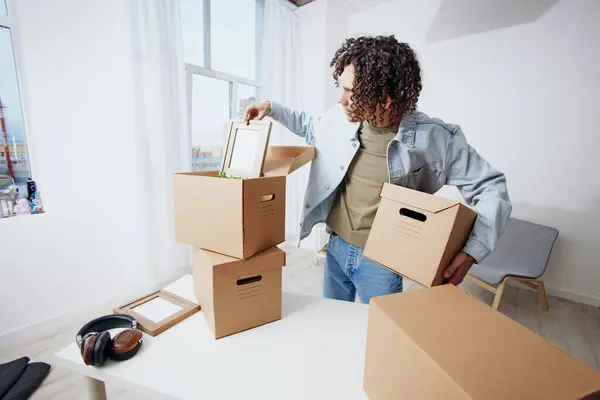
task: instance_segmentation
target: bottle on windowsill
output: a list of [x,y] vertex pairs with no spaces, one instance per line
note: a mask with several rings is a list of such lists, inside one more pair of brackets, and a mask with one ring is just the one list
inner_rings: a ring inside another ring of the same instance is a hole
[[17,187],[15,197],[14,214],[17,215],[22,214],[26,214],[30,213],[30,208],[28,200],[20,193],[18,188]]

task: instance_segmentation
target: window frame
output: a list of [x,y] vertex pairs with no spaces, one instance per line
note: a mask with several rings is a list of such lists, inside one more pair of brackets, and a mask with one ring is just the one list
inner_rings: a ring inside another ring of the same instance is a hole
[[31,131],[27,114],[28,106],[26,87],[22,75],[23,59],[20,50],[21,46],[20,33],[13,17],[17,14],[16,11],[18,0],[6,0],[5,3],[7,11],[7,15],[0,15],[0,28],[7,28],[10,32],[13,56],[15,66],[17,85],[19,93],[21,112],[23,123],[29,171],[32,179],[36,178],[34,162],[31,156],[32,146]]
[[261,73],[260,69],[262,48],[262,35],[264,11],[264,0],[254,0],[256,4],[255,29],[256,55],[256,79],[250,79],[212,69],[211,60],[211,0],[203,0],[203,62],[203,66],[191,63],[185,63],[185,70],[186,74],[185,79],[187,111],[187,142],[190,153],[193,145],[201,145],[201,143],[192,144],[192,103],[193,81],[194,75],[199,75],[227,82],[229,83],[230,95],[229,114],[230,118],[236,119],[237,112],[239,101],[238,93],[240,84],[255,87],[257,94],[257,98],[260,98],[261,86],[260,81]]

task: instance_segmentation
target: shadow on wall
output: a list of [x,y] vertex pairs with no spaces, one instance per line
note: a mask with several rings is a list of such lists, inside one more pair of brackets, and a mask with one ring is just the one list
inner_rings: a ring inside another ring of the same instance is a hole
[[535,21],[561,0],[536,0],[532,1],[516,0],[443,0],[437,12],[426,36],[426,42],[431,43],[509,27],[527,24]]
[[513,217],[553,227],[559,230],[559,235],[553,249],[548,267],[543,277],[549,288],[555,289],[595,299],[600,301],[600,250],[598,236],[598,227],[600,223],[600,199],[591,199],[590,206],[578,212],[556,208],[544,207],[526,203],[513,203]]

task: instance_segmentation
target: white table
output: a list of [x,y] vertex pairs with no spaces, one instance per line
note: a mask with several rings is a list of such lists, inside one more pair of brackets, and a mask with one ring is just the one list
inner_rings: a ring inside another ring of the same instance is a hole
[[84,366],[79,349],[74,342],[54,356],[57,364],[82,374],[86,377],[91,399],[106,399],[105,383],[113,383],[143,395],[147,398],[204,399],[216,400],[221,399],[289,399],[326,399],[363,400],[367,398],[362,388],[368,307],[362,304],[337,301],[284,292],[281,320],[215,341],[201,311],[154,338],[144,334],[144,343],[135,357],[125,362],[108,361],[102,368]]

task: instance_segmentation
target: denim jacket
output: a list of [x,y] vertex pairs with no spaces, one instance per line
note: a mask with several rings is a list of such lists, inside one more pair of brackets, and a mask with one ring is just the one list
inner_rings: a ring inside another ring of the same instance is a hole
[[[468,205],[474,207],[478,214],[468,241],[462,251],[470,255],[479,263],[491,252],[505,227],[512,209],[507,190],[505,175],[495,169],[470,146],[459,126],[445,123],[417,111],[406,116],[401,122],[398,133],[388,146],[387,153],[388,174],[390,183],[432,194],[438,191],[445,184],[457,187]],[[316,157],[312,164],[303,207],[300,239],[307,237],[316,224],[325,222],[336,198],[338,190],[359,146],[358,133],[359,125],[348,121],[340,105],[336,105],[320,118],[309,117],[306,113],[285,107],[272,101],[270,116],[294,133],[304,138],[308,144],[316,146]]]

